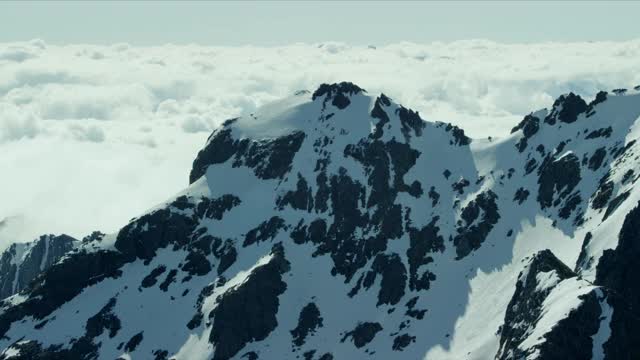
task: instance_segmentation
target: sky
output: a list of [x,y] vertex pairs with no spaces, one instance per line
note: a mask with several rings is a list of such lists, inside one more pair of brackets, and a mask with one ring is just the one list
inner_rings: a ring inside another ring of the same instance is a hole
[[28,241],[43,233],[67,233],[80,239],[92,231],[115,232],[129,220],[187,187],[191,163],[211,132],[226,119],[252,113],[263,104],[286,97],[301,89],[314,90],[322,83],[353,81],[374,96],[382,92],[401,104],[418,111],[427,121],[445,121],[461,126],[472,138],[505,136],[528,113],[549,106],[562,93],[575,92],[590,101],[598,91],[639,86],[640,37],[631,29],[638,5],[631,2],[605,6],[601,3],[437,3],[429,2],[393,3],[295,3],[137,3],[111,2],[89,3],[0,3],[0,228],[0,250],[13,241]]
[[47,2],[0,2],[0,42],[41,38],[52,44],[82,43],[109,44],[124,42],[134,45],[190,44],[225,46],[253,45],[266,46],[282,45],[299,42],[339,41],[357,45],[381,45],[403,41],[424,42],[484,39],[501,42],[587,41],[628,40],[638,36],[637,16],[640,12],[640,2],[553,1],[433,2],[365,2],[312,1],[248,2],[174,2],[162,1],[126,2],[114,1],[92,2]]

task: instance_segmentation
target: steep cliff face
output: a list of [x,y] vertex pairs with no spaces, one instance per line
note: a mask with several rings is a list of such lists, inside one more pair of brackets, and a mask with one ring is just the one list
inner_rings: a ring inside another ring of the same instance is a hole
[[266,106],[247,117],[230,120],[213,132],[194,161],[187,190],[134,219],[117,233],[74,242],[59,261],[54,260],[20,288],[11,286],[0,308],[0,358],[275,359],[425,358],[432,359],[491,359],[620,358],[622,349],[632,358],[639,356],[633,335],[640,332],[630,315],[638,294],[633,288],[636,217],[633,208],[640,198],[635,190],[638,130],[634,127],[640,113],[640,95],[632,91],[623,96],[601,94],[589,104],[574,93],[558,98],[551,109],[528,114],[507,138],[489,140],[469,139],[463,130],[449,124],[427,121],[383,94],[374,97],[352,83],[324,84],[313,93],[305,92]]
[[587,281],[577,278],[577,275],[558,259],[548,250],[543,250],[534,255],[519,276],[514,294],[510,301],[505,314],[505,321],[499,332],[501,336],[500,349],[496,358],[501,359],[559,359],[574,358],[587,359],[592,357],[593,342],[592,338],[600,329],[600,316],[602,312],[599,302],[603,295],[602,291]]
[[30,282],[56,262],[72,249],[78,240],[64,234],[59,236],[49,235],[44,235],[30,243],[14,243],[5,250],[0,257],[0,298],[3,299],[19,292],[27,287]]

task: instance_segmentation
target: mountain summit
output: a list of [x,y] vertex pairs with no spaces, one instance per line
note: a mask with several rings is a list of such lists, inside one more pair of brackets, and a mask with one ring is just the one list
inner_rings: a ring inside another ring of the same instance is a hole
[[115,234],[93,234],[82,241],[66,240],[64,253],[29,268],[30,284],[12,282],[21,271],[26,251],[3,254],[2,269],[15,269],[11,274],[0,274],[7,297],[0,305],[0,359],[361,359],[632,359],[640,357],[640,282],[636,281],[640,251],[640,193],[633,190],[638,177],[637,121],[640,114],[640,93],[614,95],[602,92],[589,103],[573,93],[559,97],[550,109],[527,114],[508,137],[490,140],[470,139],[461,128],[446,123],[426,121],[416,112],[398,104],[383,94],[374,97],[353,83],[322,84],[315,92],[302,91],[241,118],[228,120],[211,135],[193,163],[187,189],[131,221]]

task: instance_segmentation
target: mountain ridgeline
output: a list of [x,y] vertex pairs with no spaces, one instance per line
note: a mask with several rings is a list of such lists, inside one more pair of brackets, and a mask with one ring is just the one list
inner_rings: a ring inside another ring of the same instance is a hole
[[633,190],[638,179],[640,92],[600,92],[590,103],[573,93],[560,96],[550,108],[530,113],[504,138],[470,139],[461,128],[445,123],[424,121],[418,113],[399,104],[383,94],[374,97],[353,83],[322,84],[315,92],[301,91],[244,117],[228,120],[213,132],[194,160],[186,190],[132,220],[115,234],[95,233],[79,242],[67,236],[44,236],[30,244],[13,244],[0,257],[0,359],[305,359],[640,359],[640,264],[640,192]]

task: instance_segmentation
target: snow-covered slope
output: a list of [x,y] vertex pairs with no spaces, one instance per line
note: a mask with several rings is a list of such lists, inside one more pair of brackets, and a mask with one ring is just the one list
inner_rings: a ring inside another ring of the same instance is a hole
[[640,94],[600,94],[589,104],[573,93],[558,98],[550,109],[528,114],[506,139],[468,139],[463,130],[449,124],[428,121],[384,95],[373,96],[351,83],[323,84],[314,93],[303,91],[243,118],[229,120],[212,134],[194,161],[188,189],[133,220],[116,234],[95,237],[79,244],[17,294],[4,299],[0,311],[1,358],[248,359],[473,359],[638,358],[640,335],[637,309],[640,304],[640,286],[634,277],[638,270],[640,209],[640,192],[635,191]]

